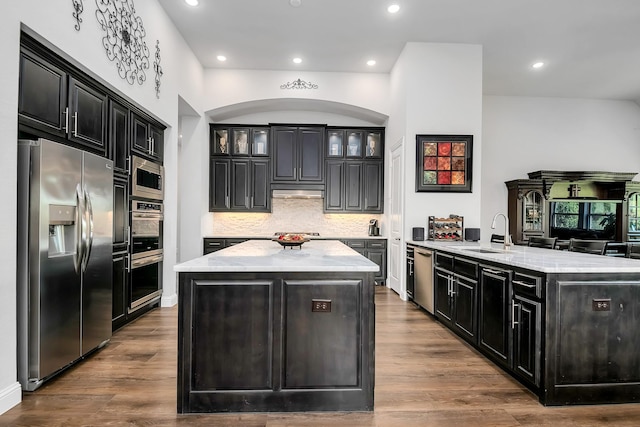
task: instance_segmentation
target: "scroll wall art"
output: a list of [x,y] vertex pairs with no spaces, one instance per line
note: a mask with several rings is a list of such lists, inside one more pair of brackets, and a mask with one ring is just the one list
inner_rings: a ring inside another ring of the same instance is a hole
[[473,135],[416,135],[417,148],[416,183],[416,192],[472,192],[472,157]]
[[145,41],[146,34],[142,20],[136,13],[133,0],[96,0],[97,9],[96,16],[97,20],[105,34],[102,39],[102,44],[109,59],[115,63],[120,77],[132,85],[136,82],[141,85],[147,80],[146,72],[150,67],[150,53]]

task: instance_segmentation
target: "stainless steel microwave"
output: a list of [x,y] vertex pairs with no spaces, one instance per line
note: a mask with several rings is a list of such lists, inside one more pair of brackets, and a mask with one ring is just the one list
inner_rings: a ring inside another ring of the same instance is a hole
[[144,198],[156,200],[163,200],[164,190],[164,169],[162,165],[144,159],[136,156],[132,156],[131,191],[132,197],[139,198]]

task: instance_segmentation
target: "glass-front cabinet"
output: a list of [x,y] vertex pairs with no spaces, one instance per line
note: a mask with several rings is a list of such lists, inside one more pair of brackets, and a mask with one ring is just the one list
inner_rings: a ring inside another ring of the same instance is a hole
[[522,204],[523,202],[523,232],[526,237],[526,241],[532,235],[539,236],[543,234],[543,227],[545,215],[545,208],[544,197],[540,191],[528,191],[523,197]]
[[626,227],[627,237],[626,241],[640,241],[640,192],[636,192],[630,194],[627,200],[627,222]]

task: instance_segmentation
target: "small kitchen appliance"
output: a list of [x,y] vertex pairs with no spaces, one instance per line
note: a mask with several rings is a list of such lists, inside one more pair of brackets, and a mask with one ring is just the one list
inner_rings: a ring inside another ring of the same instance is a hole
[[380,232],[377,219],[371,219],[369,224],[368,233],[369,236],[379,236],[379,230]]

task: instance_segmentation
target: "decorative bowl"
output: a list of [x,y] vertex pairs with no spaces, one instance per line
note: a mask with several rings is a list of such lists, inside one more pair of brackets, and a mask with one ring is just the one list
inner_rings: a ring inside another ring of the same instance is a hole
[[305,238],[304,238],[297,240],[289,240],[274,238],[270,240],[277,242],[278,243],[285,248],[301,247],[303,243],[307,242],[311,239]]

